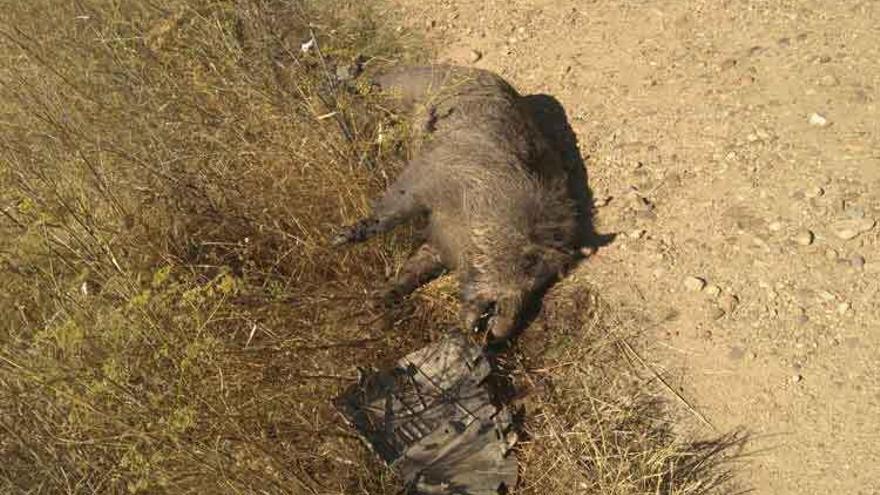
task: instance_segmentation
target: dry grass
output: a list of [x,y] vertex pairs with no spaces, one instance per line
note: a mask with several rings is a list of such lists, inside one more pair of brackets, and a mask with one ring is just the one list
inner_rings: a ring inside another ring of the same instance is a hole
[[569,281],[561,284],[547,299],[543,313],[523,343],[524,351],[514,359],[514,375],[519,389],[530,391],[525,399],[527,440],[523,445],[521,461],[524,467],[524,494],[571,493],[612,495],[647,494],[670,494],[687,495],[734,492],[732,462],[740,455],[745,439],[743,433],[735,432],[698,441],[687,440],[700,424],[693,411],[681,405],[652,369],[648,368],[628,342],[635,340],[637,326],[625,321],[600,299],[584,291],[581,283]]
[[[376,463],[330,410],[328,401],[356,374],[356,366],[392,360],[455,323],[454,286],[447,280],[427,289],[389,318],[378,320],[366,309],[364,296],[396,268],[410,247],[405,232],[342,253],[326,248],[328,230],[364,211],[368,199],[393,176],[405,133],[367,96],[350,95],[333,84],[331,60],[349,61],[358,54],[384,61],[416,57],[377,22],[366,1],[324,0],[101,0],[4,2],[0,38],[0,310],[0,486],[2,493],[397,493],[396,481]],[[560,290],[552,297],[568,311],[549,310],[543,320],[554,332],[532,332],[544,348],[533,352],[552,373],[541,373],[513,360],[514,372],[533,387],[526,426],[532,436],[522,449],[525,493],[705,493],[719,478],[713,450],[681,443],[658,414],[666,414],[644,384],[633,386],[617,348],[602,333],[601,317],[572,309],[577,296]],[[301,53],[300,46],[315,31],[321,52]]]

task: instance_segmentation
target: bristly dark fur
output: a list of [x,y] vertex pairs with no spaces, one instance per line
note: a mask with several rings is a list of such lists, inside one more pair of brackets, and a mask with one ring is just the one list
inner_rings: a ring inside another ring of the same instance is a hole
[[422,130],[417,155],[375,205],[372,215],[343,230],[333,241],[336,245],[363,241],[417,216],[427,215],[429,220],[424,245],[413,255],[387,293],[387,299],[401,298],[448,269],[459,272],[464,323],[469,329],[485,323],[493,340],[505,340],[521,325],[523,303],[553,280],[572,260],[576,251],[576,212],[566,190],[567,173],[561,159],[549,145],[525,109],[520,95],[499,76],[484,70],[450,66],[404,67],[376,77],[375,82],[402,110],[412,113],[416,128]]

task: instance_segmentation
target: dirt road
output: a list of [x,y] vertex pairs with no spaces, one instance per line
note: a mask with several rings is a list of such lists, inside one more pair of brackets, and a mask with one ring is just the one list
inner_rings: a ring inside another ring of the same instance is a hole
[[623,311],[638,315],[653,350],[649,356],[721,432],[742,427],[752,434],[747,462],[741,468],[740,481],[760,494],[880,494],[880,307],[876,301],[880,287],[880,156],[880,3],[869,1],[827,2],[813,0],[774,2],[751,0],[718,2],[531,0],[392,0],[389,12],[409,32],[427,33],[441,59],[493,69],[508,77],[523,93],[548,93],[562,101],[585,157],[600,231],[619,233],[617,239],[580,267],[574,278]]

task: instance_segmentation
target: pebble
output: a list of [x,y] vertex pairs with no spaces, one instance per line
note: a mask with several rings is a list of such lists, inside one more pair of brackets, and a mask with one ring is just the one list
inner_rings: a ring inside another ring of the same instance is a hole
[[722,318],[726,315],[725,311],[720,308],[716,307],[711,309],[709,313],[709,317],[713,320],[718,320]]
[[709,296],[713,298],[718,297],[721,293],[721,288],[716,285],[712,284],[705,287],[705,293]]
[[694,292],[699,292],[705,287],[706,283],[704,279],[697,277],[693,276],[689,276],[684,279],[683,284],[685,288],[689,291]]
[[806,198],[811,199],[817,198],[823,196],[825,192],[823,188],[819,186],[815,186],[810,188],[804,193]]
[[597,198],[595,198],[593,203],[595,208],[600,208],[605,206],[608,205],[611,200],[611,196],[601,196]]
[[629,237],[634,240],[636,240],[640,239],[645,235],[646,231],[645,229],[638,229],[634,230],[629,233]]
[[843,302],[839,304],[838,303],[837,310],[838,314],[843,315],[847,313],[851,308],[851,306],[849,302]]
[[792,382],[795,383],[799,383],[803,381],[803,376],[800,374],[794,374],[792,377]]
[[812,113],[809,117],[808,121],[810,125],[821,127],[826,127],[829,123],[827,118],[817,113]]
[[719,300],[719,307],[727,313],[731,313],[735,310],[739,303],[739,299],[735,295],[731,294],[724,294]]
[[855,218],[853,219],[842,220],[832,224],[832,229],[837,237],[843,240],[849,240],[854,238],[861,234],[870,230],[874,227],[876,222],[870,218]]
[[470,51],[469,55],[469,59],[470,63],[476,63],[480,61],[482,59],[483,55],[480,51],[474,49]]
[[795,235],[793,239],[799,245],[804,246],[808,246],[812,244],[814,240],[814,236],[813,232],[807,229],[800,229]]
[[860,255],[855,255],[850,258],[850,263],[853,268],[860,270],[864,268],[866,261],[864,257]]

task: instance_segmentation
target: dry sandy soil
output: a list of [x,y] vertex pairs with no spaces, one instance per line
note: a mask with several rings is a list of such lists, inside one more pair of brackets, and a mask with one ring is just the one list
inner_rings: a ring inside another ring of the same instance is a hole
[[636,316],[652,350],[648,356],[719,432],[743,428],[753,435],[739,481],[759,494],[880,494],[880,311],[876,302],[880,286],[880,225],[880,119],[880,3],[872,1],[829,1],[497,0],[389,0],[388,14],[399,20],[401,30],[433,41],[438,58],[500,71],[524,93],[547,93],[563,103],[586,161],[599,231],[620,234],[585,263],[565,284],[582,284],[622,311]]

